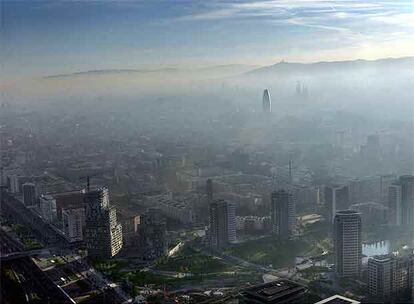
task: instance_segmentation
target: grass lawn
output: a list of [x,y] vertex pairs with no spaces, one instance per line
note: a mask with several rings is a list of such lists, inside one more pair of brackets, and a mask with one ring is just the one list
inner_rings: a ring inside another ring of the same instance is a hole
[[312,266],[310,267],[305,269],[300,271],[300,272],[304,278],[311,281],[314,280],[318,279],[322,273],[328,272],[330,270],[326,267],[320,266]]
[[121,272],[123,268],[127,266],[128,264],[127,262],[123,261],[109,260],[105,260],[93,258],[94,259],[90,259],[90,262],[94,268],[110,278],[112,280],[116,282],[122,280],[123,276],[125,275]]
[[314,245],[309,242],[301,240],[292,240],[286,241],[278,240],[271,237],[250,241],[234,246],[226,250],[226,253],[242,258],[254,263],[265,265],[272,264],[274,268],[291,267],[295,265],[295,257],[303,255],[306,253],[311,251]]
[[165,257],[161,259],[157,262],[157,269],[165,271],[186,272],[197,274],[204,274],[220,272],[224,272],[235,271],[236,268],[223,262],[220,258],[212,257],[195,250],[188,246],[184,246],[180,252],[176,256],[172,257]]

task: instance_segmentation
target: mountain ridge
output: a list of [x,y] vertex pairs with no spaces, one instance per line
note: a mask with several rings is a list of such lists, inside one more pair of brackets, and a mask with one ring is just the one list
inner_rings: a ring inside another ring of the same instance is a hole
[[408,57],[390,58],[382,58],[374,60],[357,59],[355,60],[333,61],[322,61],[311,63],[307,63],[287,62],[283,61],[269,66],[265,66],[251,71],[246,72],[244,75],[252,76],[258,74],[280,72],[309,72],[319,70],[317,71],[342,68],[343,69],[367,68],[382,67],[386,65],[407,64],[414,65],[414,56],[406,56]]

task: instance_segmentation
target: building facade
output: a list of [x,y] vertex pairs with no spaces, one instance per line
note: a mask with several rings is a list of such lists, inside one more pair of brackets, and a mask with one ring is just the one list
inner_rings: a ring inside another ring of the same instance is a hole
[[333,222],[336,212],[340,210],[345,210],[349,208],[350,202],[349,185],[331,185],[329,186],[325,186],[325,192],[324,190],[325,200],[325,204],[328,210],[330,216]]
[[52,196],[48,195],[42,195],[39,200],[39,208],[41,216],[48,222],[54,222],[57,218],[56,201]]
[[62,214],[63,230],[65,235],[69,238],[70,242],[83,241],[83,234],[85,226],[85,208],[71,208],[69,209],[63,209]]
[[156,208],[150,208],[141,216],[140,220],[141,222],[139,228],[139,248],[141,255],[144,260],[153,260],[158,258],[166,254],[167,250],[166,225],[165,219],[162,215],[160,210]]
[[210,247],[217,249],[223,248],[231,244],[236,242],[236,225],[235,204],[224,200],[217,200],[210,204],[209,230],[210,242]]
[[390,254],[388,255],[375,257],[368,260],[368,281],[369,293],[372,297],[380,299],[384,301],[391,300],[412,298],[413,280],[413,267],[414,257],[412,254],[404,255],[398,255]]
[[282,238],[286,238],[287,239],[291,237],[295,229],[296,222],[295,211],[295,202],[292,194],[285,190],[279,190],[272,193],[271,198],[271,212],[272,228],[272,232]]
[[350,210],[343,210],[337,212],[334,219],[334,229],[333,233],[334,237],[334,254],[336,274],[340,277],[355,277],[360,276],[362,259],[362,247],[361,230],[362,226],[360,214],[356,211]]
[[117,221],[116,210],[110,206],[108,189],[104,187],[86,193],[85,198],[86,209],[85,232],[85,241],[88,251],[88,255],[106,258],[111,258],[117,254],[122,248],[123,243],[122,236],[122,226]]
[[37,201],[36,187],[35,184],[31,183],[24,183],[22,186],[23,198],[23,202],[25,206],[32,206],[36,205]]
[[393,225],[400,226],[402,223],[402,211],[401,190],[401,185],[397,183],[394,183],[389,187],[388,196],[389,219],[389,223]]
[[388,257],[379,257],[377,258],[370,258],[368,261],[368,276],[369,294],[376,297],[383,298],[389,298],[393,293],[393,286],[392,286],[395,281],[395,263],[392,258]]
[[399,177],[399,182],[401,186],[401,197],[402,217],[402,225],[410,226],[414,225],[414,175],[405,175]]
[[266,113],[270,113],[272,110],[270,94],[268,89],[265,89],[263,93],[262,104],[263,112]]

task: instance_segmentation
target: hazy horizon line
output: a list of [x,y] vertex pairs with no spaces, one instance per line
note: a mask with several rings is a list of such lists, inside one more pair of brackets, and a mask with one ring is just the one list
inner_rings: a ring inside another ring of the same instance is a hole
[[414,59],[414,55],[408,56],[395,57],[391,56],[387,57],[381,57],[374,59],[370,59],[358,58],[354,59],[332,60],[302,61],[291,61],[282,59],[277,62],[264,65],[249,63],[235,63],[203,65],[197,66],[198,65],[178,64],[145,64],[132,68],[105,68],[99,69],[81,70],[65,73],[43,75],[35,77],[44,79],[87,74],[98,73],[113,73],[120,72],[143,73],[154,73],[168,70],[187,71],[197,71],[205,69],[235,67],[250,67],[254,69],[263,68],[283,63],[288,64],[299,64],[308,65],[324,63],[354,62],[361,61],[371,62],[391,60]]

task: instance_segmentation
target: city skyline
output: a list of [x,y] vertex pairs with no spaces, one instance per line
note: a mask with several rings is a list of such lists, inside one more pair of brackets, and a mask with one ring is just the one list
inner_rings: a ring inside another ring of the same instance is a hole
[[126,303],[326,304],[331,303],[414,303],[414,4],[413,0],[211,0],[7,0],[1,2],[0,51],[2,57],[0,83],[0,298],[1,304]]

